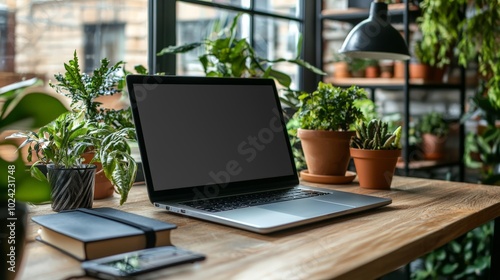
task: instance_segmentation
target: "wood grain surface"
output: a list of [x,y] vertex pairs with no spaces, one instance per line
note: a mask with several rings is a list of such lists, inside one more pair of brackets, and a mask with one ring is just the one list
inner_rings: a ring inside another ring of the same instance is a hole
[[[395,177],[390,191],[382,191],[361,189],[356,182],[348,185],[327,185],[309,184],[333,189],[392,198],[393,203],[381,208],[266,235],[259,234],[169,213],[152,206],[148,199],[145,186],[134,186],[125,205],[118,206],[118,197],[93,202],[95,207],[112,207],[176,224],[178,228],[172,232],[172,240],[175,245],[206,254],[207,260],[197,265],[190,265],[176,269],[169,269],[145,275],[143,279],[186,279],[374,279],[388,273],[488,221],[500,216],[500,187],[412,178]],[[62,279],[83,274],[78,261],[46,245],[33,241],[37,227],[31,222],[26,255],[19,279]],[[31,215],[36,215],[52,213],[49,205],[31,206]]]

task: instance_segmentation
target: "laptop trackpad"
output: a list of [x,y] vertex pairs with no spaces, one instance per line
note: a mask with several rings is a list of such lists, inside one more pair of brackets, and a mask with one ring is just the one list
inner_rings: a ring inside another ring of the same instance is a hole
[[298,200],[282,202],[268,205],[259,206],[258,208],[263,208],[265,209],[298,216],[307,218],[310,217],[325,215],[348,210],[353,208],[348,206],[332,203],[317,200],[309,199],[300,199]]

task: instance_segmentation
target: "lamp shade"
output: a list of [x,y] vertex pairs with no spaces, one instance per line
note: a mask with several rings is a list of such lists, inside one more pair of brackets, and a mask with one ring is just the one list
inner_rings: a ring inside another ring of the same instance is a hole
[[339,52],[344,54],[349,57],[358,58],[377,59],[408,60],[410,57],[407,45],[404,39],[398,31],[388,22],[387,15],[388,12],[386,3],[378,2],[371,2],[369,18],[356,25],[347,36]]

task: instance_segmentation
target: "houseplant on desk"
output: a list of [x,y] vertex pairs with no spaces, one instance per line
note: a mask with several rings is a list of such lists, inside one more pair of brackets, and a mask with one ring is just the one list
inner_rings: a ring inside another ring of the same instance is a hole
[[353,86],[347,89],[343,89],[326,83],[320,82],[316,91],[310,94],[307,93],[300,96],[302,104],[295,116],[298,120],[300,127],[297,132],[297,134],[301,141],[304,152],[308,170],[303,172],[312,175],[330,176],[332,179],[345,177],[348,164],[350,159],[349,148],[349,140],[356,133],[350,130],[352,125],[363,118],[363,114],[359,108],[355,106],[355,100],[366,99],[366,93],[363,89]]
[[[118,62],[112,66],[107,58],[102,59],[99,67],[94,70],[92,74],[83,73],[80,68],[79,61],[76,50],[73,55],[73,59],[66,63],[64,63],[65,73],[53,75],[56,81],[49,84],[56,92],[69,98],[72,110],[76,112],[82,112],[84,120],[92,122],[106,124],[108,132],[115,131],[124,128],[133,128],[131,111],[126,104],[121,104],[122,109],[117,109],[104,107],[99,98],[119,97],[124,87],[124,77],[126,73],[123,62]],[[102,168],[101,162],[92,160],[95,153],[91,146],[84,153],[85,162],[88,163],[92,161],[97,167],[94,198],[98,199],[112,196],[115,191],[115,189],[106,172],[101,172]],[[131,133],[129,139],[135,140],[134,130],[130,130]],[[122,192],[119,185],[117,191]]]
[[[112,95],[120,91],[119,83],[124,80],[119,72],[123,63],[119,62],[110,67],[107,59],[101,60],[101,66],[90,75],[81,72],[77,55],[75,51],[74,58],[64,65],[66,73],[54,75],[57,83],[49,83],[57,92],[70,98],[71,108],[70,112],[62,115],[56,120],[42,128],[37,132],[26,131],[17,133],[10,137],[26,139],[21,146],[29,146],[29,152],[34,151],[38,157],[31,169],[33,176],[41,180],[47,180],[35,164],[41,164],[49,166],[50,174],[55,167],[88,169],[86,164],[102,163],[102,172],[111,182],[111,190],[117,192],[121,195],[120,204],[125,202],[136,176],[137,164],[130,154],[130,148],[127,143],[127,139],[135,139],[135,130],[132,124],[129,109],[117,110],[103,108],[96,98],[105,95]],[[54,210],[59,211],[68,208],[77,208],[77,204],[69,204],[65,206],[53,201]],[[49,181],[54,187],[56,176],[49,174]],[[66,203],[73,203],[74,197],[67,193]],[[85,153],[92,153],[93,157],[88,158],[87,162],[83,162]],[[32,155],[28,152],[28,160],[32,161]],[[92,206],[91,201],[84,206]],[[81,170],[82,173],[89,170]]]
[[[88,121],[83,116],[83,112],[70,111],[61,115],[54,121],[40,128],[38,132],[27,131],[14,133],[11,138],[26,138],[21,147],[29,145],[28,161],[32,161],[32,150],[38,158],[30,168],[32,176],[42,181],[48,180],[52,188],[52,207],[54,211],[59,211],[83,207],[92,208],[96,166],[93,161],[101,162],[106,176],[116,185],[121,195],[120,204],[124,203],[135,178],[137,166],[134,160],[130,155],[130,150],[126,141],[126,137],[133,133],[131,128],[126,128],[115,130],[103,123]],[[90,163],[84,163],[83,153],[91,147],[96,153]],[[45,165],[47,169],[47,177],[43,174],[38,165]]]
[[391,184],[395,168],[398,158],[401,154],[400,137],[401,139],[401,125],[392,133],[388,130],[389,124],[378,119],[374,119],[368,122],[360,122],[356,127],[356,135],[352,137],[350,144],[350,152],[354,162],[358,176],[360,186],[364,188],[379,189],[389,189]]

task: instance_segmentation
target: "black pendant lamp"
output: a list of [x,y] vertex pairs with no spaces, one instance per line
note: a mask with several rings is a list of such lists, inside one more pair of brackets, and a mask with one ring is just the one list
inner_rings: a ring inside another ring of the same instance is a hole
[[388,13],[387,5],[384,1],[375,0],[371,4],[369,18],[356,25],[347,36],[339,52],[354,58],[361,58],[381,60],[385,59],[396,60],[408,60],[410,56],[406,42],[399,32],[389,23],[387,15]]

